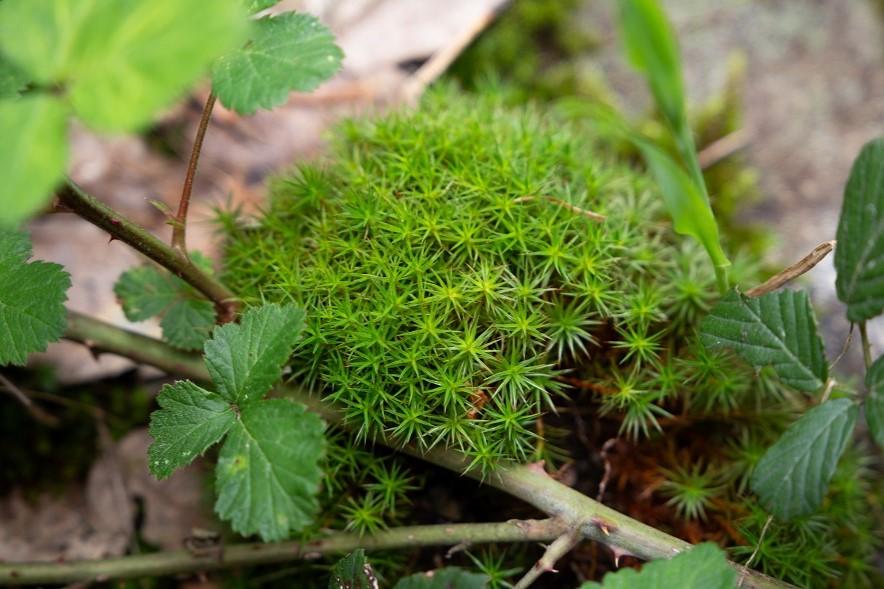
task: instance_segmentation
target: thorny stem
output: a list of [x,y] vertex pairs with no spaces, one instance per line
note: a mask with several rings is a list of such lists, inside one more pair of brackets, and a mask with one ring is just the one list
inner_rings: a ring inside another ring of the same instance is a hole
[[863,353],[864,365],[866,373],[871,368],[872,362],[871,344],[868,335],[866,321],[859,322],[859,328]]
[[[615,555],[631,555],[646,560],[670,558],[690,548],[690,544],[618,512],[551,478],[539,464],[525,465],[502,465],[489,474],[471,468],[469,459],[457,451],[438,447],[424,451],[413,445],[403,445],[395,440],[382,438],[378,441],[392,448],[489,485],[526,502],[548,515],[566,523],[568,527],[579,526],[582,536],[609,546]],[[79,341],[89,340],[94,348],[132,357],[129,352],[137,353],[137,360],[165,370],[172,368],[168,358],[181,355],[159,340],[153,340],[153,345],[145,346],[145,337],[95,320],[80,321],[78,334],[71,334],[69,330],[65,337]],[[331,423],[346,427],[342,412],[298,387],[279,387],[274,394],[299,401]],[[733,568],[746,577],[745,587],[760,589],[786,589],[794,586],[734,563]],[[176,374],[199,380],[206,380],[207,372],[204,367],[193,362],[175,362]],[[116,332],[110,337],[109,330]]]
[[449,524],[399,527],[367,535],[348,533],[336,533],[307,542],[256,543],[225,546],[219,545],[216,550],[208,550],[204,553],[179,550],[95,560],[58,562],[8,563],[0,564],[0,584],[33,584],[66,583],[81,581],[100,581],[211,570],[239,565],[254,565],[296,560],[313,560],[327,554],[345,553],[360,547],[371,550],[391,549],[418,546],[440,546],[500,542],[524,542],[553,540],[567,530],[567,524],[554,518],[542,520],[514,520],[498,523]]
[[575,547],[581,541],[582,537],[580,530],[580,525],[576,525],[554,540],[547,548],[541,557],[528,571],[523,577],[514,587],[514,589],[528,589],[540,576],[546,572],[557,572],[554,567],[556,563]]
[[235,319],[239,304],[233,293],[222,284],[148,231],[90,195],[69,178],[66,186],[57,193],[58,202],[70,211],[109,233],[112,237],[125,243],[172,272],[214,302],[220,323],[230,322]]
[[182,257],[187,258],[186,237],[186,227],[188,208],[204,139],[216,100],[214,93],[210,93],[203,108],[193,145],[188,165],[177,212],[173,224],[173,232],[171,242],[172,247],[177,249]]

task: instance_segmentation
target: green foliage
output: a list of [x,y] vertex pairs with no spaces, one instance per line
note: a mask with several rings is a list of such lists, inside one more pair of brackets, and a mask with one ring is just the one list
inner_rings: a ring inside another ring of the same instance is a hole
[[696,546],[668,560],[657,560],[645,564],[640,571],[632,568],[625,568],[615,573],[608,573],[601,583],[590,582],[582,584],[581,589],[661,589],[678,587],[680,589],[735,589],[737,573],[728,563],[722,550],[712,543],[705,543]]
[[378,585],[370,564],[366,561],[364,549],[357,549],[336,563],[328,584],[328,589],[374,589]]
[[[146,265],[128,270],[120,276],[114,286],[114,291],[129,321],[143,321],[159,315],[164,339],[172,345],[185,350],[198,350],[209,337],[216,320],[214,305],[189,285],[169,272],[153,266]],[[206,272],[211,274],[211,261],[198,253],[191,253],[192,260]]]
[[57,264],[38,261],[27,262],[32,253],[29,237],[22,233],[0,229],[0,321],[0,365],[12,364],[24,365],[29,354],[45,350],[48,343],[58,340],[66,326],[66,314],[64,306],[67,291],[70,286],[70,276]]
[[0,100],[17,97],[24,88],[28,82],[28,78],[18,67],[13,64],[0,53]]
[[835,265],[837,272],[836,286],[839,299],[847,305],[847,316],[850,321],[857,322],[872,318],[884,311],[884,138],[879,138],[866,143],[853,165],[845,190],[837,234],[838,245],[835,251]]
[[166,478],[178,467],[186,465],[226,435],[216,469],[217,513],[231,524],[234,530],[245,535],[257,533],[266,541],[278,540],[309,525],[318,507],[316,496],[322,472],[319,465],[324,449],[324,424],[316,415],[307,412],[303,406],[283,399],[261,400],[281,374],[281,369],[303,327],[303,310],[290,306],[266,305],[246,312],[240,325],[230,324],[216,330],[205,346],[205,361],[218,392],[212,392],[187,381],[165,386],[157,399],[161,408],[151,415],[150,434],[155,439],[149,450],[149,468],[157,478]]
[[681,518],[689,520],[706,520],[707,510],[710,506],[713,498],[722,494],[724,487],[721,475],[713,468],[705,467],[698,462],[688,467],[679,466],[672,469],[662,471],[667,480],[660,486],[661,493],[669,497],[667,504],[673,507]]
[[764,506],[777,517],[786,520],[812,513],[820,506],[839,459],[844,451],[854,427],[858,410],[856,404],[849,399],[842,398],[828,401],[808,411],[787,429],[783,435],[766,453],[757,466],[751,479],[752,490],[758,494]]
[[482,574],[471,573],[457,567],[447,567],[427,572],[415,574],[401,579],[394,585],[394,589],[486,589],[488,582],[488,577]]
[[[533,423],[538,413],[550,407],[561,390],[560,370],[597,357],[596,376],[608,380],[612,370],[652,369],[654,355],[666,347],[667,311],[682,304],[673,294],[655,287],[678,261],[698,260],[702,252],[680,248],[675,237],[657,224],[661,211],[646,179],[593,155],[593,144],[532,111],[504,111],[493,98],[465,99],[443,88],[428,96],[420,114],[399,113],[376,121],[347,124],[340,133],[336,162],[324,168],[306,167],[275,185],[272,204],[256,231],[230,227],[225,280],[248,300],[295,301],[314,310],[304,341],[295,356],[294,369],[309,383],[340,404],[362,440],[386,432],[426,448],[437,444],[462,448],[476,465],[487,469],[501,459],[531,459],[537,438]],[[635,431],[648,431],[644,421],[663,410],[647,406],[660,398],[648,395]],[[608,215],[603,224],[587,219],[581,209]],[[612,348],[622,334],[635,334],[625,347]]]
[[57,98],[45,96],[30,96],[14,100],[0,100],[0,135],[5,138],[0,144],[0,176],[4,179],[0,187],[0,226],[14,227],[43,206],[47,195],[63,176],[68,155],[68,148],[66,138],[66,125],[67,109]]
[[879,446],[884,447],[884,356],[880,356],[873,364],[866,373],[865,385],[868,391],[864,406],[866,420],[872,437]]
[[709,348],[724,347],[731,348],[755,367],[773,366],[782,382],[798,390],[812,393],[822,388],[828,377],[828,367],[821,338],[818,334],[815,316],[805,293],[800,291],[781,291],[754,298],[748,297],[734,290],[730,292],[716,304],[701,325],[702,342]]
[[343,54],[335,44],[332,33],[313,16],[288,12],[275,16],[268,16],[254,21],[248,43],[240,49],[222,56],[212,67],[213,90],[224,106],[243,114],[251,114],[260,109],[272,108],[283,103],[291,91],[311,91],[339,70]]

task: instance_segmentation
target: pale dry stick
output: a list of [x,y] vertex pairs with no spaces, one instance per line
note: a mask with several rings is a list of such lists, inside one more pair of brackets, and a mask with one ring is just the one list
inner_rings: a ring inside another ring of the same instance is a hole
[[530,195],[519,197],[512,201],[516,203],[528,202],[536,200],[539,198],[551,202],[571,211],[582,215],[596,222],[603,222],[606,220],[606,216],[589,210],[583,209],[556,197],[548,196],[537,197]]
[[848,350],[851,343],[855,327],[855,323],[851,323],[847,337],[843,346],[837,357],[835,358],[829,366],[830,373],[832,370],[844,356]]
[[817,246],[808,254],[800,260],[772,277],[760,285],[748,290],[745,294],[750,297],[758,297],[776,290],[791,281],[807,272],[815,266],[830,253],[836,244],[836,240],[830,240],[822,243]]
[[619,442],[619,438],[609,438],[603,445],[601,449],[600,454],[604,462],[604,471],[603,476],[599,484],[596,500],[600,502],[603,502],[604,495],[611,476],[612,470],[611,462],[608,457],[608,454],[613,447]]
[[436,52],[412,75],[403,83],[400,92],[401,99],[408,104],[413,104],[430,84],[438,78],[476,37],[494,20],[496,12],[492,10],[484,13],[450,43]]
[[[769,527],[773,520],[773,515],[769,515],[765,522],[754,550],[745,564],[746,570],[750,567],[752,563],[759,553],[761,545],[767,532]],[[745,578],[745,571],[741,573],[737,586],[737,589],[741,589]]]
[[835,379],[830,377],[826,380],[824,391],[821,397],[820,404],[824,403],[828,400],[830,395],[837,383]]
[[579,523],[557,538],[553,542],[549,544],[544,553],[525,575],[514,587],[514,589],[526,589],[532,585],[540,576],[547,572],[559,572],[554,568],[556,563],[575,547],[583,538],[580,528],[583,523]]
[[748,144],[750,140],[750,135],[746,129],[742,128],[737,130],[714,141],[698,152],[698,161],[701,169],[706,169],[735,153],[745,148]]

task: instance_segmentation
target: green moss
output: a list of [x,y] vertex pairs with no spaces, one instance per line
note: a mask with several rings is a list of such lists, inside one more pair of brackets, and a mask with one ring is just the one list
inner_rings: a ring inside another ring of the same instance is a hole
[[[303,379],[340,404],[363,440],[384,432],[428,448],[438,444],[460,448],[486,468],[501,459],[524,461],[535,457],[535,417],[553,406],[563,384],[557,379],[562,370],[597,358],[601,375],[615,368],[628,376],[653,370],[668,336],[688,327],[698,300],[682,291],[662,287],[674,271],[688,281],[679,268],[700,268],[701,253],[672,236],[648,179],[597,154],[591,140],[574,135],[530,108],[507,112],[490,98],[464,98],[444,89],[429,96],[419,114],[404,113],[369,122],[350,122],[342,128],[333,163],[323,167],[305,167],[276,184],[271,206],[255,231],[233,230],[227,253],[228,283],[253,300],[295,300],[309,308],[312,322],[294,365]],[[704,292],[711,286],[705,271],[697,270],[695,288]],[[603,224],[586,217],[585,210],[607,215]]]

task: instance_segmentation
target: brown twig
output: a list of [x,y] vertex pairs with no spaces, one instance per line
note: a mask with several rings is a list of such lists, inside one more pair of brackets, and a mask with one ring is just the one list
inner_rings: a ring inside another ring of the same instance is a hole
[[750,140],[750,136],[746,129],[739,129],[712,142],[702,149],[698,154],[698,161],[701,169],[706,169],[747,146]]
[[54,427],[58,425],[58,418],[43,410],[39,405],[35,404],[27,394],[4,375],[0,374],[0,386],[21,403],[29,414],[37,421],[49,427]]
[[835,245],[835,240],[830,240],[822,243],[817,246],[808,254],[800,260],[772,277],[760,285],[748,290],[745,294],[750,297],[758,297],[778,289],[787,283],[804,274],[815,266],[831,252]]
[[606,220],[606,216],[595,212],[584,209],[558,198],[546,195],[539,197],[531,195],[525,195],[527,196],[518,197],[513,201],[517,203],[534,201],[539,198],[556,204],[573,212],[577,213],[597,222],[603,222]]
[[187,258],[186,237],[186,228],[187,216],[194,180],[198,165],[204,139],[216,100],[216,96],[210,92],[203,108],[193,145],[188,165],[177,212],[174,219],[171,245],[178,250],[181,255]]

